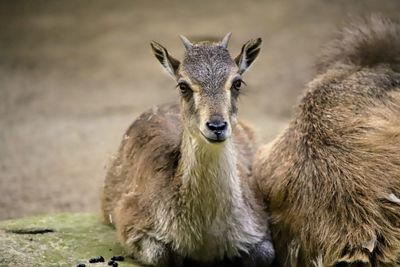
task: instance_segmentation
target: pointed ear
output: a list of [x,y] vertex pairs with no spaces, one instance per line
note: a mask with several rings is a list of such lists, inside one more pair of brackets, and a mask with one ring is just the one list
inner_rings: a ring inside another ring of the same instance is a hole
[[253,39],[244,44],[242,48],[241,52],[235,59],[235,61],[239,68],[239,73],[241,74],[245,72],[251,65],[259,54],[261,48],[262,40],[261,38],[256,38],[258,39]]
[[152,49],[154,54],[161,64],[173,78],[176,78],[177,73],[180,63],[180,62],[171,56],[170,56],[168,52],[163,46],[156,42],[152,41],[151,44]]

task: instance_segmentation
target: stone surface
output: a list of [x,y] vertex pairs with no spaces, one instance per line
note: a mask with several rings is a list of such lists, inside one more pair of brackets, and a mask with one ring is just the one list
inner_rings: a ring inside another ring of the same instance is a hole
[[[88,266],[107,266],[107,262],[112,256],[119,255],[125,256],[125,261],[119,263],[119,267],[139,267],[130,259],[129,259],[117,241],[115,231],[112,227],[102,224],[98,215],[83,213],[79,214],[61,214],[27,218],[7,221],[0,221],[0,266],[50,266],[76,266],[80,263],[84,263]],[[89,259],[102,255],[105,259],[105,263],[88,264]]]

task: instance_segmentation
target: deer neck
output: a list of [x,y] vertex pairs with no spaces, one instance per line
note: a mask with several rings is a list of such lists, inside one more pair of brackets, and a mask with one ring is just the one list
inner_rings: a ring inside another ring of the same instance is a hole
[[[237,156],[233,137],[220,144],[209,144],[205,140],[188,135],[184,132],[182,137],[181,150],[181,158],[178,166],[176,178],[179,180],[180,188],[177,201],[179,212],[174,213],[174,231],[168,233],[173,236],[175,247],[182,252],[192,256],[210,258],[226,255],[238,255],[238,248],[245,244],[258,243],[263,234],[255,223],[253,216],[247,208],[242,193],[241,182],[237,165]],[[245,246],[241,249],[246,250]]]
[[240,182],[237,167],[236,151],[232,137],[222,143],[214,144],[209,143],[201,137],[194,137],[184,131],[182,138],[181,151],[181,158],[178,167],[181,179],[181,196],[190,208],[193,214],[187,214],[194,217],[200,216],[202,220],[213,220],[217,216],[222,216],[231,209],[231,204],[236,202],[234,198],[241,198]]

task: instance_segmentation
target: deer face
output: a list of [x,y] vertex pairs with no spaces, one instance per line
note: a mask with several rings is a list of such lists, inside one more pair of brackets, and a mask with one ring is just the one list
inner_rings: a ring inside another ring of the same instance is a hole
[[193,44],[183,36],[181,37],[186,49],[182,62],[180,62],[169,55],[166,49],[157,43],[153,42],[151,44],[156,57],[167,71],[177,82],[181,97],[181,106],[184,128],[193,136],[197,138],[204,139],[210,143],[217,143],[222,142],[231,136],[232,130],[236,123],[237,109],[237,100],[244,83],[242,79],[242,74],[248,69],[259,53],[262,39],[250,40],[243,47],[240,54],[234,59],[231,58],[227,49],[230,33],[219,43],[204,42]]

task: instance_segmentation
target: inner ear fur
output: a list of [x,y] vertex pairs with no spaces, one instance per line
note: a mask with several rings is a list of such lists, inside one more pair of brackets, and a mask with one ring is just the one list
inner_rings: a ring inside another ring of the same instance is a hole
[[241,74],[245,72],[251,65],[254,61],[258,55],[260,51],[262,43],[262,39],[260,38],[256,38],[258,39],[254,39],[250,40],[244,44],[239,55],[235,58],[235,61],[238,67],[239,67],[239,71]]
[[163,46],[158,43],[154,41],[151,42],[151,47],[155,56],[161,64],[167,71],[171,76],[175,78],[177,74],[177,73],[180,63],[178,60],[169,55],[168,51]]

